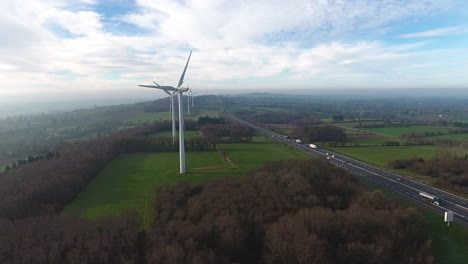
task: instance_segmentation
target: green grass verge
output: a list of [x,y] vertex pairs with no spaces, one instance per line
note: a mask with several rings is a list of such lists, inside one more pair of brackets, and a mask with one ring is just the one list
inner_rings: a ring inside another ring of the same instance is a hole
[[247,170],[268,161],[296,158],[305,158],[310,156],[279,143],[275,143],[272,139],[256,135],[252,143],[228,144],[220,144],[218,148],[223,149],[233,164],[224,163],[217,152],[187,152],[186,156],[188,172],[183,175],[179,174],[179,162],[178,153],[135,153],[122,155],[107,166],[87,187],[79,196],[66,206],[65,211],[75,213],[90,219],[105,215],[118,215],[127,209],[134,208],[143,216],[145,212],[147,192],[151,193],[150,199],[154,199],[154,190],[156,186],[172,184],[180,181],[197,182],[224,176],[240,176]]
[[397,137],[407,133],[418,133],[431,132],[435,133],[440,132],[448,132],[449,128],[445,127],[433,126],[410,126],[406,127],[397,127],[375,128],[363,128],[362,130],[368,131],[372,133],[380,134],[390,136],[395,136]]
[[437,263],[444,264],[457,264],[468,263],[468,228],[456,223],[452,223],[449,227],[443,221],[443,217],[435,213],[424,207],[414,203],[396,194],[383,189],[377,185],[363,179],[359,179],[367,185],[369,189],[374,190],[378,189],[382,191],[385,196],[398,200],[408,206],[415,207],[421,210],[428,225],[429,236],[432,240],[432,254],[436,257]]
[[417,174],[406,170],[401,170],[391,169],[388,165],[389,162],[397,159],[407,159],[416,156],[420,157],[426,160],[434,156],[439,151],[444,149],[442,147],[430,145],[426,145],[422,146],[374,146],[352,147],[325,147],[333,151],[376,166],[381,167],[412,178],[418,180],[431,184],[435,181],[435,178]]

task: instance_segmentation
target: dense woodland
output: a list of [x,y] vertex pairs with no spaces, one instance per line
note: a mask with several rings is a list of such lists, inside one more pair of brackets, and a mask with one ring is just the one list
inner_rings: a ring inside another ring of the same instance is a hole
[[154,209],[157,216],[148,235],[146,260],[153,263],[369,263],[431,263],[433,259],[429,252],[430,246],[421,217],[414,209],[402,207],[382,196],[380,192],[365,192],[365,188],[353,176],[322,161],[314,159],[269,163],[241,178],[227,178],[215,180],[202,185],[192,185],[181,183],[160,192],[154,205]]
[[92,222],[83,220],[71,215],[45,214],[14,220],[0,220],[0,263],[234,263],[433,263],[434,259],[430,254],[431,243],[427,236],[421,215],[414,209],[404,208],[385,197],[379,192],[367,192],[354,176],[323,161],[313,160],[294,160],[270,163],[239,178],[221,178],[198,185],[181,183],[160,190],[153,206],[155,215],[151,228],[146,231],[141,230],[138,216],[132,211],[118,217],[103,218]]
[[419,174],[437,178],[435,185],[459,192],[468,193],[468,156],[459,157],[446,151],[439,153],[431,159],[427,160],[417,157],[404,160],[393,160],[389,165],[395,169],[405,169]]

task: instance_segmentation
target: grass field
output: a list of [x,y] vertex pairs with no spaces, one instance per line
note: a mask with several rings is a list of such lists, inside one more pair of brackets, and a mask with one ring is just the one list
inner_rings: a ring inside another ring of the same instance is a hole
[[397,137],[407,133],[412,133],[412,132],[416,133],[429,132],[448,132],[449,129],[447,127],[431,126],[409,126],[407,127],[398,127],[376,128],[367,128],[361,129],[368,131],[372,133],[380,134],[384,135]]
[[277,132],[278,133],[285,135],[290,135],[293,131],[292,129],[280,128],[274,128],[273,130]]
[[256,111],[273,112],[286,112],[286,110],[281,108],[271,107],[264,107],[246,106],[242,106],[237,108],[238,110],[251,111]]
[[386,141],[395,141],[400,143],[401,144],[405,143],[403,142],[405,141],[397,138],[350,138],[347,140],[347,144],[351,145],[355,144],[354,145],[358,144],[360,146],[382,146],[382,144]]
[[[331,122],[333,125],[345,128],[356,128],[359,124],[360,122],[357,121],[349,121],[345,122]],[[375,125],[373,126],[379,125],[383,125],[383,122],[381,121],[368,121],[362,120],[364,121],[361,121],[361,124],[366,125]],[[323,119],[322,120],[323,122]]]
[[[151,136],[154,137],[172,137],[172,131],[162,131],[158,132],[155,133],[149,135]],[[185,131],[184,135],[186,139],[195,138],[200,136],[197,131]],[[176,134],[178,138],[178,131]]]
[[368,133],[364,131],[360,131],[352,129],[344,129],[344,133],[348,135],[353,135],[360,134],[358,135],[364,134],[368,134]]
[[426,138],[431,140],[440,138],[447,139],[455,140],[458,139],[468,139],[468,133],[460,133],[456,134],[452,134],[442,135],[426,137]]
[[468,229],[456,223],[452,223],[449,228],[443,221],[442,216],[436,214],[426,208],[413,203],[400,196],[382,189],[378,186],[371,182],[362,180],[371,190],[380,189],[384,195],[398,200],[408,206],[419,208],[422,211],[428,225],[429,232],[429,236],[432,240],[432,253],[436,258],[438,263],[443,264],[468,263],[468,251],[466,247],[468,244]]
[[4,171],[6,166],[7,165],[0,165],[0,173]]
[[[125,125],[121,126],[120,128],[122,129],[129,126],[131,127],[132,124],[139,125],[137,124],[142,124],[146,122],[149,123],[157,121],[170,120],[170,116],[169,112],[155,112],[151,113],[141,113],[130,118],[125,121]],[[198,110],[196,115],[188,115],[186,112],[184,118],[187,119],[198,120],[199,117],[203,116],[218,117],[219,115],[219,111],[213,110],[205,110],[201,109],[203,110]]]
[[386,168],[400,174],[403,174],[412,178],[428,183],[432,183],[435,179],[430,177],[416,174],[406,170],[398,170],[389,168],[388,162],[398,159],[407,159],[416,156],[420,157],[426,160],[430,158],[443,148],[431,145],[427,145],[423,146],[374,146],[352,147],[328,147],[326,148],[336,152],[376,166]]
[[229,144],[220,144],[218,148],[223,149],[233,164],[225,164],[217,152],[187,152],[186,160],[188,173],[181,176],[178,172],[179,161],[177,152],[171,153],[138,153],[122,155],[107,166],[88,186],[76,199],[66,206],[65,211],[75,213],[91,219],[103,215],[116,215],[127,209],[134,208],[142,215],[144,215],[147,192],[151,193],[150,199],[154,198],[154,187],[160,185],[173,184],[180,181],[199,182],[208,179],[224,176],[240,176],[248,169],[268,161],[295,158],[304,158],[309,156],[279,143],[271,144],[272,139],[266,137],[256,136],[253,143]]

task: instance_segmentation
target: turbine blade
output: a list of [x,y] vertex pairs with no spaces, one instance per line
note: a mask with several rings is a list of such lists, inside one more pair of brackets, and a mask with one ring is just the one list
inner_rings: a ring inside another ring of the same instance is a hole
[[180,78],[177,88],[178,88],[182,85],[184,81],[184,77],[186,72],[187,67],[189,63],[190,58],[192,53],[192,50],[189,55],[188,59],[183,72]]
[[146,85],[140,85],[138,86],[149,88],[153,88],[172,91],[177,91],[177,89],[171,86],[162,86]]

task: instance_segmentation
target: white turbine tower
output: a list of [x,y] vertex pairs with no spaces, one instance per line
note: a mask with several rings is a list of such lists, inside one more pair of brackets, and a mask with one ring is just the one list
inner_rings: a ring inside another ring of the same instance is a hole
[[193,111],[194,105],[194,95],[198,93],[196,92],[192,92],[191,95],[191,105]]
[[189,91],[187,95],[187,105],[188,113],[190,116],[190,98],[192,91],[192,89],[189,89]]
[[[160,89],[164,90],[167,93],[171,95],[171,99],[174,95],[178,95],[179,117],[179,143],[180,165],[180,172],[181,174],[185,173],[185,157],[184,134],[184,118],[183,113],[184,115],[183,108],[183,92],[186,92],[190,89],[181,87],[184,81],[184,77],[186,72],[187,67],[189,63],[192,51],[190,53],[188,59],[180,79],[177,87],[169,86],[161,86],[156,83],[155,82],[156,86],[148,85],[138,85],[144,87]],[[175,118],[175,112],[172,104],[173,121]],[[173,102],[172,98],[170,102]]]

